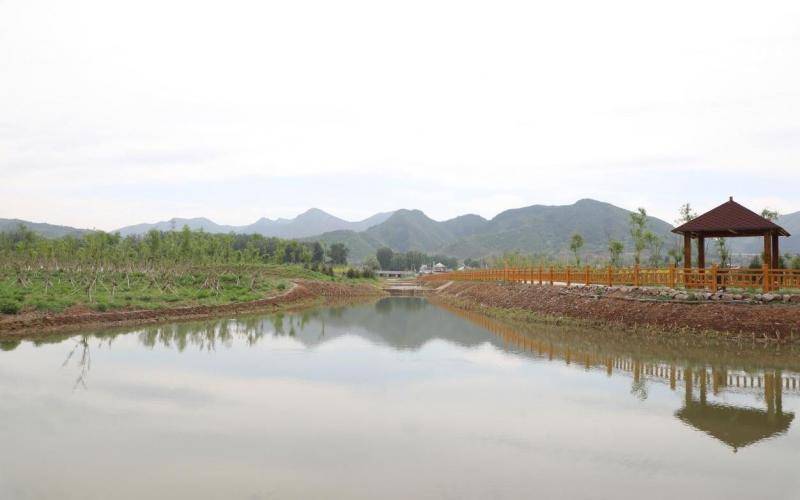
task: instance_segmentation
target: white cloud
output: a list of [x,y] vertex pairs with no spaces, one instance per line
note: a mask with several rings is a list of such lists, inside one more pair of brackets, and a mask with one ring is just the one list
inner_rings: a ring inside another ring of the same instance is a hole
[[[643,204],[667,220],[684,200],[707,209],[731,194],[744,201],[769,202],[784,212],[800,209],[792,186],[800,180],[796,118],[800,103],[800,4],[794,2],[677,1],[660,8],[643,2],[406,2],[400,5],[371,2],[286,2],[0,1],[0,215],[111,229],[125,224],[180,215],[204,215],[228,223],[246,223],[260,215],[291,216],[308,206],[319,206],[354,219],[401,206],[421,208],[437,219],[475,211],[487,217],[513,205],[569,202],[589,196],[631,208]],[[213,187],[219,196],[193,199],[167,194],[186,185]],[[238,190],[243,182],[259,189],[258,207]],[[353,180],[330,193],[330,178]]]

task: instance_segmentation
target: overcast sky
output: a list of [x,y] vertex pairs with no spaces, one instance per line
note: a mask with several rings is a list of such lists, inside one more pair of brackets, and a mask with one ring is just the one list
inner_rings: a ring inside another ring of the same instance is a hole
[[706,210],[732,196],[756,210],[768,205],[785,213],[800,210],[800,1],[772,1],[464,1],[156,1],[0,0],[0,216],[111,230],[132,223],[203,215],[220,223],[245,224],[261,217],[290,217],[313,206],[352,220],[395,208],[420,208],[436,220],[471,212],[490,217],[505,209],[535,204],[566,204],[588,196],[631,209],[641,206],[671,222],[684,201]]

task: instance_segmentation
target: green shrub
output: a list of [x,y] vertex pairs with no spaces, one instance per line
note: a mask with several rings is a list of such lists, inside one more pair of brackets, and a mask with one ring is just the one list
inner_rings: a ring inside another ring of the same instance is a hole
[[0,301],[0,313],[5,314],[15,314],[19,313],[21,307],[19,303],[12,301],[8,300]]
[[286,288],[286,284],[284,283],[280,283],[277,285],[277,289],[281,291],[285,290]]

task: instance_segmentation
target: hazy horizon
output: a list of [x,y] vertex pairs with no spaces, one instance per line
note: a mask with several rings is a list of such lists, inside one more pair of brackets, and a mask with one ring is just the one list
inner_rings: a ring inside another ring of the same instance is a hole
[[536,204],[563,205],[588,197],[632,210],[640,207],[672,224],[681,204],[688,202],[700,213],[733,197],[756,212],[767,206],[786,214],[800,210],[796,187],[800,181],[800,67],[800,2],[677,1],[661,7],[634,1],[531,3],[406,2],[399,6],[364,1],[284,3],[78,0],[71,2],[5,0],[0,7],[0,217],[106,230],[174,218],[206,217],[222,225],[246,225],[262,217],[291,218],[313,206],[351,222],[398,208],[419,209],[438,221],[473,212],[489,219],[503,210]]
[[[110,228],[103,228],[92,226],[65,226],[83,229],[99,230],[110,232],[129,227],[141,225],[145,225],[168,222],[174,219],[182,219],[186,220],[199,219],[207,219],[216,224],[222,226],[226,226],[243,227],[255,223],[265,216],[242,223],[230,223],[210,217],[202,215],[183,217],[166,217],[155,220],[142,220],[116,227]],[[354,223],[363,221],[381,213],[393,213],[400,210],[418,210],[412,208],[404,207],[383,212],[375,212],[366,217],[355,219],[348,219],[340,216],[334,212],[320,207],[310,207],[302,212],[286,217],[267,218],[274,222],[282,219],[290,221],[314,209],[323,211],[329,215]],[[583,200],[587,198],[583,198],[572,203],[568,203],[561,205],[533,204],[522,207],[510,207],[489,217],[483,216],[485,219],[490,220],[504,211],[528,207],[535,205],[560,206],[568,206]],[[664,218],[654,214],[648,213],[648,215],[658,218],[672,225],[676,225],[676,220],[677,216],[672,218]],[[424,214],[434,220],[441,222],[456,217],[467,215],[481,215],[471,213],[459,214],[453,217],[446,219],[439,219],[432,217],[428,213]],[[27,220],[28,222],[37,223],[48,223],[52,224],[52,222],[47,220]],[[617,206],[613,203],[603,200],[593,200],[598,202],[607,203]],[[19,217],[0,217],[7,219],[19,219],[26,220]],[[781,216],[796,213],[790,212],[788,213],[780,213]],[[752,209],[757,211],[757,207],[747,207]],[[629,208],[633,212],[637,208]]]

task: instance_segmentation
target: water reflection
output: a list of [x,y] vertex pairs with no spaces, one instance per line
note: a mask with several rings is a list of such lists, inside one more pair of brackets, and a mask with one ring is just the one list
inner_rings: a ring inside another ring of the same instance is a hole
[[[750,353],[740,349],[727,353],[715,347],[703,349],[693,346],[654,344],[639,338],[613,338],[602,332],[538,326],[532,330],[491,319],[481,314],[442,305],[435,306],[421,298],[388,298],[370,305],[319,309],[293,314],[278,313],[267,317],[257,316],[192,323],[180,323],[147,327],[134,333],[142,346],[170,348],[182,352],[189,348],[212,352],[239,342],[252,347],[267,338],[288,336],[311,348],[345,335],[355,334],[396,350],[416,350],[435,338],[466,346],[474,346],[488,342],[503,350],[533,358],[557,361],[586,370],[603,370],[607,376],[626,376],[631,378],[630,394],[641,401],[648,398],[648,383],[668,384],[672,391],[684,390],[684,405],[674,413],[682,422],[709,435],[736,450],[768,438],[785,434],[794,419],[794,413],[782,411],[783,392],[797,394],[800,387],[797,374],[768,366],[787,361],[756,350]],[[90,338],[99,340],[98,347],[111,345],[116,337],[130,333],[122,331],[107,331],[70,338],[75,343],[62,366],[73,363],[79,369],[73,388],[86,388],[91,364]],[[729,393],[746,396],[745,402],[738,404],[709,401],[709,388],[714,398]],[[443,320],[448,313],[466,319],[474,328],[467,328],[461,323]],[[10,351],[19,346],[20,340],[0,342],[3,350]],[[64,341],[63,336],[45,340],[36,340],[38,344]]]
[[[73,359],[76,358],[76,363],[79,369],[78,375],[74,385],[73,390],[81,387],[87,390],[87,380],[89,372],[91,368],[91,352],[87,335],[78,336],[73,348],[68,353],[61,367],[67,367]],[[77,358],[75,353],[78,353]]]
[[[786,346],[695,345],[695,338],[633,338],[617,332],[550,326],[512,326],[474,313],[440,307],[420,299],[393,298],[364,305],[56,336],[27,341],[0,341],[0,411],[5,425],[0,426],[0,498],[375,498],[526,498],[535,482],[537,496],[547,498],[604,498],[677,497],[700,498],[764,497],[790,499],[800,485],[792,469],[800,440],[793,416],[798,410],[798,353]],[[120,482],[120,478],[147,476],[147,481]]]
[[[723,363],[708,367],[698,361],[704,354],[703,350],[693,349],[694,360],[680,362],[674,358],[680,353],[673,348],[670,353],[671,360],[643,359],[644,353],[638,356],[615,353],[612,342],[602,346],[591,344],[592,334],[587,331],[579,332],[580,340],[562,329],[557,340],[550,337],[541,338],[542,328],[526,332],[478,313],[439,304],[445,309],[487,329],[503,341],[505,349],[511,346],[523,352],[550,360],[561,359],[568,365],[576,363],[586,370],[600,368],[609,376],[622,375],[631,377],[631,394],[642,400],[647,399],[647,382],[666,383],[674,391],[682,387],[684,394],[684,406],[675,412],[675,416],[685,423],[730,446],[735,453],[739,448],[787,433],[795,413],[784,413],[782,406],[783,391],[800,394],[797,374],[784,375],[781,369],[757,368],[753,365],[738,369],[732,369]],[[709,384],[714,397],[727,392],[749,396],[747,404],[738,406],[707,401]],[[748,353],[739,351],[727,361],[741,364],[748,361]],[[642,350],[642,339],[628,338],[627,343]],[[655,356],[663,349],[663,345],[648,346]],[[759,400],[765,404],[765,409],[754,408],[749,404],[758,404]],[[693,396],[698,391],[698,400]]]

